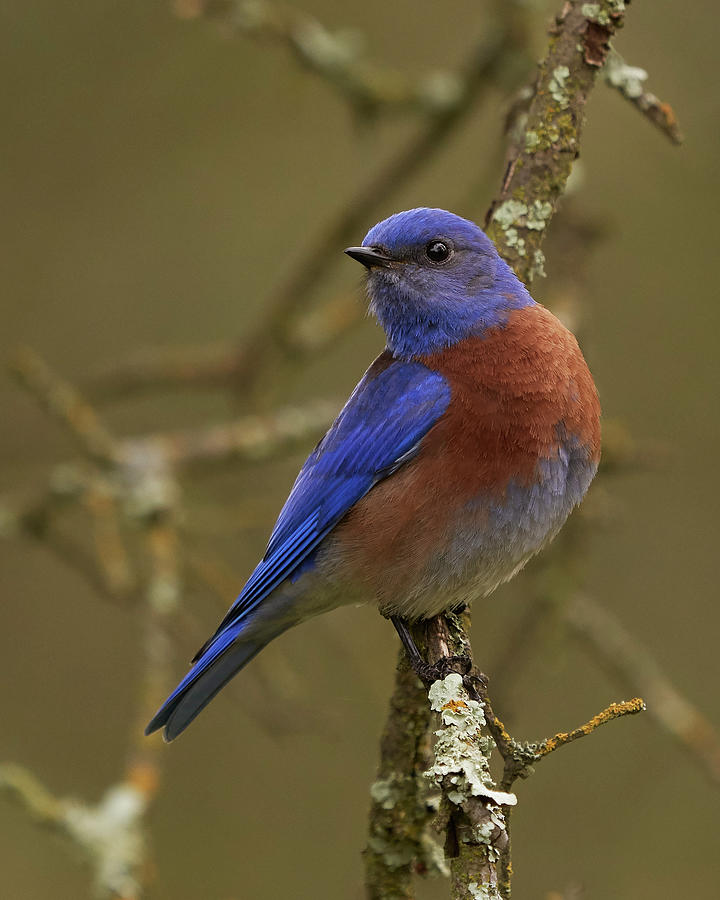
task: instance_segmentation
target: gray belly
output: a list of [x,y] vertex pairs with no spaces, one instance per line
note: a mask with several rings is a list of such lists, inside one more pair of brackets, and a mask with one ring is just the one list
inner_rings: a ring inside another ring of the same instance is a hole
[[411,618],[430,617],[450,608],[487,595],[515,574],[556,535],[574,507],[582,500],[598,467],[584,451],[564,445],[556,459],[539,461],[535,483],[530,488],[510,482],[502,499],[479,496],[465,506],[451,519],[442,548],[429,556],[417,580],[393,602],[389,611]]

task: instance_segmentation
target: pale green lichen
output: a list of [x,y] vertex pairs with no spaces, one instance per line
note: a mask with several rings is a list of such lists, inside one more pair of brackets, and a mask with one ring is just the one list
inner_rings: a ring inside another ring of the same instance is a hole
[[605,25],[611,25],[613,16],[621,16],[626,11],[626,4],[625,0],[603,0],[603,3],[585,3],[581,8],[581,14],[588,19],[598,24]]
[[505,233],[507,246],[516,249],[518,256],[523,257],[526,255],[525,244],[525,239],[518,237],[518,232],[516,228],[508,228]]
[[496,891],[491,886],[484,884],[479,884],[476,882],[469,882],[467,886],[471,897],[475,900],[494,900],[498,895]]
[[638,67],[629,66],[617,52],[611,51],[607,59],[604,74],[608,83],[619,90],[629,99],[635,99],[641,96],[645,92],[644,83],[648,77],[647,71]]
[[398,781],[398,777],[393,774],[389,779],[379,779],[371,785],[370,792],[372,799],[384,809],[388,810],[393,808],[402,795],[402,788]]
[[552,204],[546,201],[535,200],[528,208],[527,215],[526,228],[534,230],[543,230],[552,215],[553,209]]
[[527,152],[533,152],[538,146],[540,142],[539,135],[534,131],[530,130],[525,133],[525,148]]
[[569,104],[570,100],[567,88],[567,82],[571,72],[567,66],[561,65],[554,69],[548,85],[551,95],[561,108],[566,108]]
[[411,864],[416,857],[417,846],[414,841],[406,841],[398,840],[394,834],[391,839],[376,834],[369,837],[368,846],[373,852],[382,858],[385,865],[392,870]]
[[597,18],[600,14],[600,3],[585,3],[581,8],[581,12],[583,16],[597,22]]
[[374,818],[371,834],[368,840],[368,849],[382,860],[383,865],[392,871],[419,862],[428,874],[448,876],[449,871],[444,859],[443,849],[438,843],[428,825],[428,810],[438,810],[441,795],[425,780],[418,782],[412,775],[392,773],[388,777],[376,780],[371,786],[370,793],[375,804],[390,813],[392,820]]
[[451,802],[461,805],[472,797],[479,797],[498,805],[514,805],[517,801],[513,794],[495,790],[489,771],[489,758],[492,742],[480,732],[486,718],[481,703],[470,698],[459,674],[452,673],[442,680],[434,682],[428,694],[432,709],[441,714],[442,727],[436,732],[435,763],[425,774],[433,782],[444,787]]
[[494,212],[493,218],[500,226],[501,228],[506,229],[515,224],[519,219],[527,214],[527,205],[521,201],[512,198],[504,201]]
[[546,277],[545,266],[545,255],[541,249],[537,249],[534,254],[529,276],[531,281],[537,277]]

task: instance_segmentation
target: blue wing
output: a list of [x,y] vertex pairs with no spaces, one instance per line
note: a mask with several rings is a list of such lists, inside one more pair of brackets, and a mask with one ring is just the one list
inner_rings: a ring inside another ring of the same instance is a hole
[[450,388],[443,377],[419,363],[396,360],[386,351],[372,365],[354,391],[332,426],[307,459],[278,518],[264,556],[213,637],[199,652],[198,657],[232,623],[246,616],[278,585],[293,574],[352,506],[378,482],[389,475],[414,455],[422,438],[446,410],[450,399]]
[[252,629],[245,629],[257,607],[278,585],[310,563],[315,549],[352,506],[376,484],[414,456],[423,437],[445,412],[450,400],[450,387],[443,377],[419,363],[394,360],[388,350],[375,361],[356,388],[331,428],[306,460],[273,530],[266,553],[214,635],[197,653],[193,666],[148,725],[147,734],[165,725],[165,738],[172,741],[216,694],[272,637],[252,638]]

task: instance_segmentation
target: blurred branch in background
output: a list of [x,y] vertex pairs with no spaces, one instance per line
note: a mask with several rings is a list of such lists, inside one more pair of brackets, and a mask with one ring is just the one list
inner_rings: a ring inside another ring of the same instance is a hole
[[649,714],[661,728],[677,740],[683,749],[689,751],[712,781],[720,785],[720,737],[708,720],[675,686],[651,654],[606,608],[587,595],[575,593],[556,602],[556,611],[571,631],[587,648],[589,653],[625,687],[640,691],[646,700]]
[[165,620],[175,614],[180,604],[181,586],[176,513],[180,490],[168,466],[152,454],[125,458],[119,445],[90,406],[72,385],[58,377],[36,353],[26,348],[18,352],[11,368],[18,380],[52,416],[62,423],[75,439],[88,462],[90,477],[85,495],[94,523],[96,557],[113,595],[119,583],[125,590],[134,580],[118,527],[115,500],[119,499],[124,513],[142,526],[149,571],[144,608],[144,664],[138,718],[131,729],[130,750],[123,779],[108,790],[99,805],[91,806],[78,800],[54,801],[30,774],[13,765],[5,766],[2,786],[36,814],[44,813],[45,820],[60,828],[85,851],[93,867],[99,894],[121,900],[134,900],[142,895],[146,868],[146,848],[141,825],[157,790],[160,775],[159,744],[142,739],[142,726],[169,691],[171,653]]
[[[485,23],[483,37],[457,74],[439,79],[454,84],[452,102],[421,107],[427,121],[409,141],[347,202],[334,220],[322,230],[300,264],[263,304],[268,311],[246,339],[185,348],[154,348],[100,370],[91,383],[92,395],[101,398],[172,387],[247,389],[281,357],[300,360],[309,352],[317,352],[362,318],[353,297],[342,295],[315,313],[303,309],[341,248],[366,227],[374,209],[403,187],[440,150],[476,107],[482,91],[494,84],[512,92],[530,65],[527,12],[519,3],[496,1],[494,22]],[[541,73],[541,81],[515,105],[515,131],[523,137],[511,145],[504,187],[489,215],[488,231],[524,280],[543,273],[544,259],[538,246],[561,189],[542,180],[549,157],[553,168],[569,168],[576,154],[585,97],[598,69],[604,67],[604,77],[678,144],[682,138],[671,107],[643,89],[644,71],[627,66],[614,51],[608,56],[609,40],[622,17],[623,4],[583,4],[592,27],[583,34],[583,59],[574,51],[573,34],[587,22],[580,9],[562,8],[571,21],[562,25],[564,38]],[[176,0],[176,11],[185,18],[205,17],[231,23],[242,33],[289,42],[301,54],[317,54],[313,69],[323,73],[366,110],[398,98],[398,75],[354,66],[358,59],[348,49],[347,37],[335,37],[305,13],[264,3],[235,0]],[[316,34],[316,41],[304,42],[303,34]],[[378,89],[384,78],[394,88]],[[568,106],[570,95],[578,108]]]
[[[426,166],[475,109],[483,95],[507,69],[509,55],[527,56],[527,36],[515,4],[497,1],[495,20],[483,23],[483,34],[461,68],[462,92],[457,103],[430,116],[384,165],[345,202],[337,214],[322,228],[296,268],[271,294],[263,306],[264,312],[259,323],[237,342],[232,342],[217,353],[218,347],[190,349],[186,358],[175,348],[166,356],[158,350],[100,372],[91,385],[94,396],[102,397],[172,385],[223,386],[247,393],[264,373],[274,368],[279,358],[295,359],[303,355],[303,337],[309,329],[297,324],[305,308],[341,249],[366,229],[374,209],[396,193]],[[331,308],[340,327],[330,327],[326,340],[332,340],[345,328],[360,320],[359,311],[347,311],[348,305],[357,307],[353,298],[343,297]],[[307,348],[315,353],[320,347],[315,339]]]
[[308,13],[287,5],[259,0],[174,0],[173,7],[179,17],[185,19],[204,18],[219,25],[228,34],[238,33],[254,39],[286,46],[301,65],[325,80],[360,114],[370,115],[391,110],[405,109],[432,114],[452,109],[461,102],[464,90],[460,77],[452,72],[429,72],[416,77],[407,76],[387,67],[371,63],[364,55],[365,38],[361,32],[349,29],[332,32]]

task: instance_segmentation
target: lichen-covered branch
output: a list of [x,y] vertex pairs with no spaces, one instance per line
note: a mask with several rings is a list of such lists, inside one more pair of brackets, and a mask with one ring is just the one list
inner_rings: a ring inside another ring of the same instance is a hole
[[547,228],[566,185],[574,161],[578,155],[586,102],[608,54],[610,39],[623,24],[626,4],[623,0],[603,0],[597,3],[585,3],[580,0],[567,0],[555,20],[546,57],[540,65],[534,90],[524,125],[511,149],[502,186],[487,215],[486,228],[501,254],[525,283],[529,284],[537,274],[544,274],[544,257],[541,249]]
[[451,846],[451,895],[454,900],[471,900],[475,898],[500,899],[500,894],[498,867],[500,852],[509,844],[503,807],[513,806],[518,801],[512,793],[496,790],[490,774],[491,739],[482,734],[486,721],[482,701],[472,698],[461,674],[453,673],[433,683],[428,693],[431,709],[440,715],[441,726],[435,734],[434,762],[426,774],[442,791],[448,807],[448,842]]
[[380,747],[380,760],[377,777],[370,790],[371,796],[368,843],[364,853],[366,876],[366,893],[369,900],[413,900],[412,874],[448,874],[441,847],[437,842],[430,827],[438,807],[440,795],[422,775],[430,764],[430,715],[426,691],[408,664],[405,652],[400,650],[395,686]]
[[428,697],[430,706],[440,716],[440,727],[436,732],[433,764],[426,774],[442,790],[446,836],[446,854],[450,860],[451,880],[451,897],[455,900],[501,900],[500,857],[509,845],[505,813],[517,801],[513,794],[496,789],[490,773],[491,740],[482,734],[486,723],[483,691],[487,680],[473,665],[469,638],[470,612],[466,609],[462,614],[448,613],[430,620],[427,625],[428,660],[432,664],[441,664],[453,671],[429,686]]

